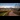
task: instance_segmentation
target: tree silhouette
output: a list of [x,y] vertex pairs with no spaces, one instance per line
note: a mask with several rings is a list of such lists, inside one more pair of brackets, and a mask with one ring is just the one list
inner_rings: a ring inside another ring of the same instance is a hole
[[20,8],[20,3],[16,3],[15,6],[17,6],[17,8]]

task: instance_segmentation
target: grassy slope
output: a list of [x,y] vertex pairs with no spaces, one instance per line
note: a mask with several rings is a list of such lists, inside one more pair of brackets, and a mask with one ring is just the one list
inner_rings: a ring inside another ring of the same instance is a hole
[[9,14],[7,12],[5,13],[1,13],[0,16],[4,16],[5,14]]

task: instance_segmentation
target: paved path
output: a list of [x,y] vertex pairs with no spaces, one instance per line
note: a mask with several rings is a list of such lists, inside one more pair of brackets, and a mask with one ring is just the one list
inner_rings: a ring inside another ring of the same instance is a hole
[[[16,12],[17,11],[12,11],[8,13],[8,17],[9,16],[18,16],[18,15],[12,12]],[[5,15],[6,17],[7,15],[7,14]]]
[[8,16],[18,16],[18,15],[13,13],[13,11],[12,11],[10,12],[9,12]]

